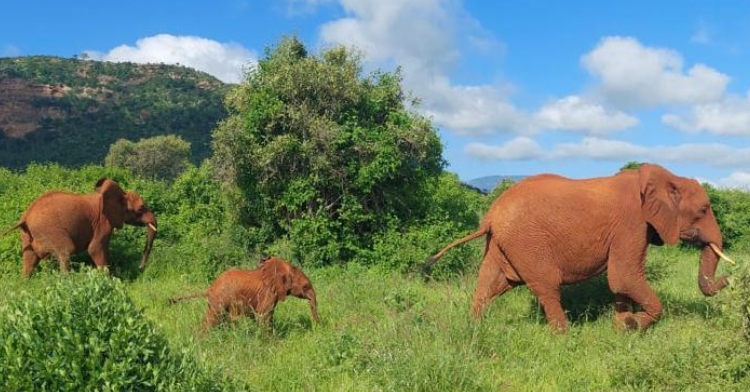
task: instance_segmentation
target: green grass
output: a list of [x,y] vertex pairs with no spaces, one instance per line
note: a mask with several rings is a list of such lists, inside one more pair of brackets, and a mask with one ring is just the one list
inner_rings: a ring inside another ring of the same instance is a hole
[[[475,272],[448,281],[438,282],[353,266],[305,271],[317,289],[322,325],[311,325],[306,301],[291,298],[277,307],[273,333],[264,332],[250,319],[200,335],[198,331],[206,306],[204,298],[171,306],[165,300],[172,296],[203,290],[209,281],[197,283],[186,275],[142,276],[125,284],[130,296],[175,347],[186,349],[200,361],[243,383],[263,391],[370,391],[374,390],[413,391],[523,391],[750,390],[750,354],[738,308],[744,303],[737,290],[726,290],[711,298],[704,298],[697,287],[698,252],[663,248],[650,250],[649,279],[666,307],[661,320],[645,333],[617,333],[612,326],[612,298],[602,277],[564,288],[563,299],[572,326],[569,333],[562,335],[549,332],[536,299],[522,286],[495,300],[480,324],[469,321],[469,308],[476,278]],[[46,271],[27,281],[11,275],[0,276],[0,284],[6,292],[41,292],[61,276],[55,271]],[[732,254],[739,263],[750,263],[750,255]],[[722,272],[740,272],[743,266],[722,266]]]

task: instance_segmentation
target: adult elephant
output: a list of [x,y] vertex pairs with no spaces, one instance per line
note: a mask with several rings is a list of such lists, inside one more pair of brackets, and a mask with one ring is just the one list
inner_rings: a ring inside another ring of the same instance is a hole
[[61,271],[70,271],[70,256],[86,250],[99,270],[108,268],[109,263],[108,248],[110,237],[115,228],[122,228],[124,223],[132,225],[148,227],[146,244],[140,265],[141,269],[145,268],[157,230],[157,223],[154,214],[137,193],[123,191],[117,182],[103,177],[96,184],[96,192],[91,194],[76,194],[64,192],[48,192],[39,197],[31,204],[18,223],[4,232],[4,234],[16,229],[21,229],[23,260],[22,276],[29,277],[41,259],[53,254],[57,257]]
[[[677,244],[680,240],[701,247],[698,285],[705,296],[712,296],[728,284],[727,277],[715,278],[719,257],[731,262],[722,252],[722,237],[706,192],[696,180],[677,176],[657,165],[644,164],[637,170],[626,170],[610,177],[576,180],[548,174],[539,175],[520,181],[495,200],[481,222],[477,231],[450,244],[430,259],[426,265],[427,269],[453,247],[482,236],[486,237],[484,257],[479,270],[478,281],[472,304],[472,315],[477,319],[491,300],[516,286],[526,284],[538,298],[544,310],[548,324],[554,329],[567,331],[568,325],[561,303],[561,285],[575,283],[607,271],[608,284],[615,296],[615,322],[619,328],[645,330],[661,316],[663,306],[647,282],[645,264],[648,245]],[[634,304],[641,305],[642,311],[633,309]]]

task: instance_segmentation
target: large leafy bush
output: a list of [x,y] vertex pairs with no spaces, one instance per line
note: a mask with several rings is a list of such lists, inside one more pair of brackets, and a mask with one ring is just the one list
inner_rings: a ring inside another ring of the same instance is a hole
[[100,390],[217,391],[232,389],[234,385],[202,367],[197,361],[185,353],[171,349],[164,335],[149,321],[129,298],[122,284],[116,280],[91,270],[88,274],[74,274],[60,280],[46,292],[35,294],[23,293],[0,309],[0,390],[43,390],[66,391]]
[[105,160],[106,166],[114,166],[128,169],[140,177],[155,180],[166,180],[170,181],[174,179],[187,168],[190,163],[190,143],[178,136],[169,134],[145,138],[135,142],[125,139],[120,139],[111,145]]
[[240,191],[240,196],[236,201],[238,222],[259,232],[268,244],[279,238],[288,237],[299,261],[325,265],[351,261],[373,247],[375,236],[393,227],[406,228],[426,218],[429,211],[429,186],[442,172],[441,146],[436,130],[429,120],[411,111],[401,85],[400,73],[375,72],[363,76],[361,61],[357,53],[342,47],[333,48],[316,55],[309,54],[303,44],[295,38],[284,38],[248,73],[246,81],[230,93],[226,101],[230,115],[214,132],[214,161],[224,182]]

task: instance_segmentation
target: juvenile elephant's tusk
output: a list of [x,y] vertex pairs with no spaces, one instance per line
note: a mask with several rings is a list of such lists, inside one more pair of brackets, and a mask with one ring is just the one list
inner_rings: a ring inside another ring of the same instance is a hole
[[737,264],[736,263],[722,252],[715,244],[711,243],[709,243],[709,245],[714,252],[722,259],[728,262],[733,265]]
[[155,232],[157,232],[157,228],[152,223],[148,223],[148,227]]

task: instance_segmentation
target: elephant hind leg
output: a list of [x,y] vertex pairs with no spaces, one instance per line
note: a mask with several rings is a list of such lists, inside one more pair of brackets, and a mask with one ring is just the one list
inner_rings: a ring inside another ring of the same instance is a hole
[[568,328],[567,320],[561,304],[561,294],[560,285],[548,282],[544,282],[539,284],[529,284],[529,288],[537,297],[544,310],[547,322],[550,328],[558,332],[566,332]]
[[21,233],[22,245],[22,276],[26,278],[30,277],[33,271],[38,265],[40,260],[46,256],[46,254],[37,252],[34,248],[33,240],[29,232],[23,231]]
[[34,250],[29,247],[23,250],[23,256],[22,277],[29,278],[41,259],[34,251]]
[[479,270],[477,287],[474,295],[472,307],[472,316],[475,320],[480,318],[484,312],[484,308],[496,297],[500,296],[515,286],[506,277],[501,267],[501,263],[507,263],[507,260],[498,247],[491,243],[487,246],[484,258]]
[[209,305],[208,309],[204,317],[201,327],[201,333],[205,333],[213,327],[219,324],[221,317],[222,313],[223,313],[221,309],[217,309]]
[[60,271],[64,273],[69,272],[71,269],[70,259],[72,254],[75,252],[75,246],[72,240],[66,236],[62,235],[57,235],[54,243],[53,252],[58,260],[59,266]]

